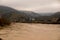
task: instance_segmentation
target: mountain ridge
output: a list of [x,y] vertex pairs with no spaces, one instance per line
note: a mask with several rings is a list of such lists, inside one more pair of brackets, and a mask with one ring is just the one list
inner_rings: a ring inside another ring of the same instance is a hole
[[[20,11],[6,6],[0,6],[0,20],[1,18],[5,18],[7,20],[12,22],[25,22],[25,23],[57,23],[57,22],[59,20],[60,21],[60,12],[57,12],[52,15],[52,14],[50,15],[48,14],[48,16],[47,15],[43,15],[43,16],[40,14],[31,11],[21,11],[21,10]],[[53,19],[53,18],[58,18],[58,20],[56,20],[56,22],[54,20],[56,19]],[[49,21],[49,20],[51,20]],[[59,16],[58,16],[59,15]],[[55,16],[56,16],[56,17]],[[52,18],[52,19],[51,19]],[[53,21],[52,20],[53,20]],[[51,21],[51,22],[50,22]],[[54,22],[53,21],[54,21]],[[59,23],[60,23],[60,22]]]

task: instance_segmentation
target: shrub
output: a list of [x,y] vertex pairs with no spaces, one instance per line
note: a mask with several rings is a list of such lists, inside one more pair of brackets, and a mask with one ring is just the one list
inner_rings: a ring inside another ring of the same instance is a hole
[[12,22],[7,19],[3,17],[1,18],[0,19],[0,26],[4,26],[8,25],[12,24],[10,23]]

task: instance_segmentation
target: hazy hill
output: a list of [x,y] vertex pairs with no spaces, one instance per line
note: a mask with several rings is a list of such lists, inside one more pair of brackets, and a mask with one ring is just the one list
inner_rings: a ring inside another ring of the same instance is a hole
[[40,16],[40,15],[31,11],[19,11],[15,9],[8,7],[4,6],[0,6],[0,16],[6,18],[11,21],[19,21],[19,20],[23,21],[30,20],[32,18],[34,18]]
[[60,12],[57,12],[53,15],[51,16],[58,17],[60,18]]
[[[17,10],[9,7],[6,7],[6,6],[0,6],[0,18],[2,18],[2,17],[10,21],[12,21],[12,22],[41,22],[42,20],[43,22],[49,22],[52,23],[52,22],[49,21],[51,21],[56,19],[53,19],[53,18],[56,18],[57,16],[58,20],[60,20],[60,12],[57,12],[52,15],[52,14],[49,15],[49,13],[46,15],[46,14],[43,14],[43,16],[40,14],[31,11],[22,11],[22,10]],[[52,18],[52,19],[51,18]],[[56,21],[57,21],[57,20]]]

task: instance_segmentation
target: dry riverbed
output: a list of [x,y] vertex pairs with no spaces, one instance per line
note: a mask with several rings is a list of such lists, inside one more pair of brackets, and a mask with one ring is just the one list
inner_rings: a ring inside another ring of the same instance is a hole
[[9,26],[0,30],[0,38],[2,38],[4,40],[60,40],[60,25],[58,24],[35,24],[31,23],[33,24],[29,23],[31,24],[25,23],[14,23],[16,24],[11,24],[11,26]]

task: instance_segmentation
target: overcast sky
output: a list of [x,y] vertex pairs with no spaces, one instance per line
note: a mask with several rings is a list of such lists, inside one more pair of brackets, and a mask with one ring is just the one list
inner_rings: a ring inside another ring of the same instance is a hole
[[0,0],[0,5],[3,5],[8,6],[14,8],[18,10],[25,10],[29,11],[42,12],[52,12],[59,11],[60,9],[60,4],[58,0]]

